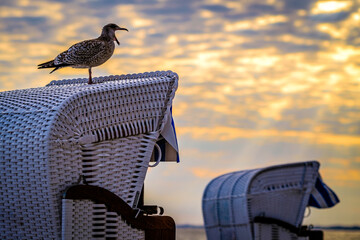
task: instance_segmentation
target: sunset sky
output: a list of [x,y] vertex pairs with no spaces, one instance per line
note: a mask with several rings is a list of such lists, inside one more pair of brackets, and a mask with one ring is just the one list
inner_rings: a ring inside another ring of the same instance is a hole
[[205,187],[214,177],[227,172],[268,166],[274,164],[313,160],[321,162],[320,172],[324,180],[338,195],[341,202],[333,208],[325,210],[312,209],[311,214],[304,222],[316,225],[360,225],[360,1],[264,0],[236,0],[232,1],[208,0],[154,0],[132,1],[96,0],[67,1],[23,0],[0,0],[0,91],[38,87],[43,86],[55,79],[87,77],[87,69],[60,69],[49,76],[49,70],[37,70],[37,64],[50,60],[76,42],[98,37],[104,24],[113,23],[128,28],[130,32],[120,31],[116,33],[121,45],[116,47],[113,57],[103,65],[93,69],[93,77],[161,70],[172,70],[180,76],[179,86],[173,105],[173,113],[176,125],[180,150],[181,163],[165,163],[149,171],[146,182],[146,203],[163,206],[166,213],[174,218],[177,224],[203,224],[201,209],[201,199]]

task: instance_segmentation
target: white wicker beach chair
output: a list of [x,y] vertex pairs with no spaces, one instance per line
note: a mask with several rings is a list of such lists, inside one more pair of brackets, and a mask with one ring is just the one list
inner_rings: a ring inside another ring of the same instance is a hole
[[308,230],[301,231],[305,234],[300,233],[305,209],[308,205],[310,194],[319,175],[318,173],[319,163],[315,161],[295,163],[274,166],[263,168],[229,173],[218,177],[212,180],[207,186],[204,192],[202,206],[207,238],[211,240],[246,239],[250,240],[257,239],[308,239],[309,235],[313,234],[323,234],[314,231],[310,234]]
[[[146,231],[132,227],[130,219],[135,218],[127,208],[127,223],[111,209],[111,205],[100,200],[99,196],[92,199],[84,197],[90,190],[96,195],[112,196],[115,202],[126,202],[130,209],[137,207],[144,180],[156,141],[161,137],[161,132],[171,119],[170,110],[178,82],[178,75],[169,71],[104,77],[94,79],[95,84],[89,86],[86,79],[54,81],[45,87],[4,92],[0,92],[0,180],[1,184],[0,201],[0,239],[144,239]],[[73,190],[61,200],[67,188],[81,182],[97,188]],[[74,192],[85,192],[82,196],[74,194]]]

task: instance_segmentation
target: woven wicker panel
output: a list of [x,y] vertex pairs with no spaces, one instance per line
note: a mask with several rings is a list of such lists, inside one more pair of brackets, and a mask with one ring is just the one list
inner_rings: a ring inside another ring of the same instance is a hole
[[308,237],[304,237],[298,236],[295,234],[291,232],[286,229],[274,224],[269,224],[255,223],[254,226],[254,240],[269,240],[267,239],[276,240],[306,240],[310,239]]
[[62,225],[62,239],[67,240],[94,239],[101,239],[103,240],[108,239],[131,240],[141,240],[145,239],[145,231],[137,229],[131,227],[117,215],[117,213],[108,211],[104,204],[96,204],[90,200],[75,200],[63,199],[62,201],[63,206]]
[[1,125],[0,138],[1,142],[0,165],[1,198],[0,209],[0,239],[33,239],[36,232],[49,232],[50,235],[54,235],[56,230],[50,229],[45,226],[54,225],[56,221],[54,218],[44,218],[43,216],[49,214],[48,210],[51,206],[50,201],[44,201],[44,197],[48,196],[49,192],[48,183],[48,166],[46,160],[46,130],[47,125],[46,118],[43,122],[42,117],[48,112],[39,110],[33,113],[24,111],[22,113],[17,107],[14,113],[4,112],[1,115]]
[[117,224],[118,224],[116,229],[117,231],[116,235],[117,239],[132,240],[144,240],[145,238],[145,231],[133,228],[127,225],[128,224],[119,217],[117,217]]
[[130,206],[135,207],[142,188],[149,162],[155,143],[159,135],[155,132],[155,133],[144,134],[94,143],[92,144],[87,144],[82,146],[83,165],[82,170],[87,183],[93,185],[100,186],[116,194],[129,204]]
[[[94,79],[97,84],[87,85],[85,79],[80,79],[52,82],[48,87],[0,92],[0,126],[2,130],[0,134],[0,180],[4,189],[0,198],[0,239],[31,239],[35,237],[40,238],[53,239],[60,238],[61,226],[60,222],[61,194],[67,186],[77,183],[80,176],[84,174],[83,167],[87,159],[83,152],[90,148],[102,147],[102,144],[118,144],[117,140],[125,138],[128,144],[133,141],[137,142],[139,150],[135,153],[130,153],[135,159],[137,165],[134,171],[128,174],[130,179],[137,176],[141,179],[134,185],[131,181],[127,181],[129,189],[136,185],[136,189],[124,191],[124,186],[116,190],[115,184],[121,181],[115,177],[104,180],[98,181],[98,185],[105,184],[121,195],[126,197],[129,204],[136,203],[136,192],[140,189],[146,173],[146,163],[150,157],[154,142],[165,124],[177,86],[177,74],[170,72],[149,73],[106,77]],[[101,178],[111,176],[103,172],[101,163],[96,165]],[[120,151],[132,150],[122,146],[115,149]],[[97,152],[94,156],[101,157]],[[109,160],[114,163],[114,158]],[[140,168],[142,173],[137,173]]]
[[202,203],[203,214],[207,237],[208,240],[231,239],[251,239],[251,227],[249,223],[247,204],[247,197],[246,193],[248,188],[249,183],[258,170],[249,170],[247,171],[242,171],[225,174],[214,179],[209,183],[204,192]]
[[278,219],[298,227],[301,225],[305,208],[308,202],[309,195],[315,183],[318,172],[319,164],[314,161],[312,162],[307,162],[274,166],[261,169],[255,169],[229,173],[218,177],[214,179],[209,183],[204,192],[202,206],[207,238],[216,240],[223,239],[253,239],[253,221],[255,216],[263,216]]
[[95,211],[94,210],[94,203],[89,200],[75,200],[63,199],[62,202],[62,235],[64,240],[73,239],[91,239],[92,237],[93,228],[94,220],[93,216]]
[[249,215],[251,219],[256,216],[264,216],[278,219],[298,227],[301,225],[311,190],[313,189],[318,172],[319,165],[315,162],[306,162],[306,163],[282,165],[265,169],[257,174],[252,181],[249,187],[248,199],[249,203]]

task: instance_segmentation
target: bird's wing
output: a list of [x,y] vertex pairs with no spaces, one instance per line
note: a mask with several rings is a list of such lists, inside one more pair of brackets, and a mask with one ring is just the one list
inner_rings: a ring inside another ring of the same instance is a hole
[[100,40],[96,39],[91,39],[93,40],[87,40],[77,43],[72,46],[67,50],[61,53],[56,57],[54,62],[57,65],[61,64],[78,65],[86,64],[93,57],[94,57],[104,51],[106,47],[106,43]]

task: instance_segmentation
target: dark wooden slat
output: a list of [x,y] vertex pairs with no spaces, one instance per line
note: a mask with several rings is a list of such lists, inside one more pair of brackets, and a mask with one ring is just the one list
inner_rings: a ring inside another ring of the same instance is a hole
[[83,200],[88,199],[98,203],[102,203],[106,205],[109,211],[115,212],[123,218],[131,227],[139,229],[145,230],[145,239],[175,240],[176,229],[174,220],[168,216],[145,216],[141,213],[138,214],[138,210],[132,208],[124,201],[119,197],[113,193],[103,188],[95,186],[87,185],[75,185],[66,189],[66,190],[63,196],[64,199],[70,199]]
[[273,218],[258,216],[254,218],[254,223],[274,224],[284,228],[298,236],[302,236],[309,237],[309,240],[323,240],[323,232],[320,230],[315,230],[309,229],[305,226],[303,226],[299,228],[281,220]]

